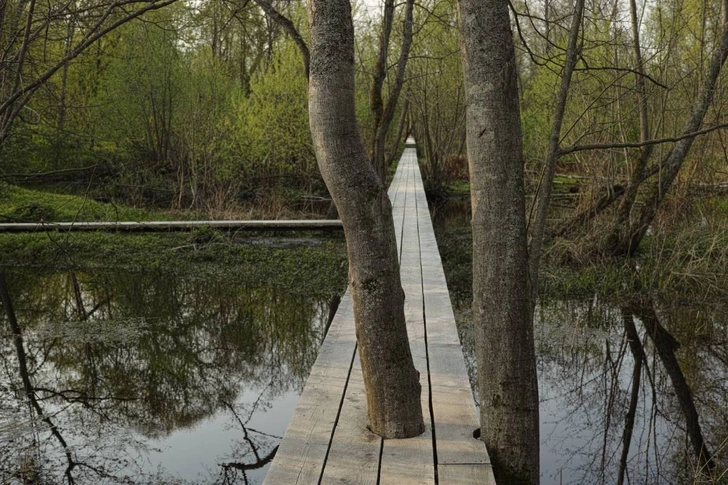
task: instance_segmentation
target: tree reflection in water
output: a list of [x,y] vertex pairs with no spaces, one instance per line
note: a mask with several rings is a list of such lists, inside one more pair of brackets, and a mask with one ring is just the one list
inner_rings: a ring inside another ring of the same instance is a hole
[[[3,296],[2,327],[4,336],[0,350],[0,483],[258,483],[277,448],[278,441],[322,342],[330,306],[325,298],[301,296],[274,289],[236,286],[224,280],[181,278],[160,272],[125,274],[72,272],[40,275],[13,273],[0,283]],[[185,471],[164,464],[184,463]],[[205,449],[205,438],[215,443],[211,450]],[[198,458],[199,463],[187,463],[190,455]]]
[[640,483],[652,484],[727,483],[728,414],[726,410],[728,398],[728,313],[725,308],[699,309],[657,304],[649,299],[634,299],[616,307],[595,300],[590,302],[553,302],[542,305],[536,327],[539,358],[542,424],[542,483]]

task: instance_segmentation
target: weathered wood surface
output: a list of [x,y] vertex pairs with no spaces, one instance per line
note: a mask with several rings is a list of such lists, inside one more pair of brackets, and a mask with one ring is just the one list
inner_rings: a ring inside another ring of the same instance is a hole
[[495,484],[487,452],[483,443],[471,437],[479,422],[468,378],[416,156],[414,141],[409,139],[389,191],[400,252],[402,285],[406,295],[405,309],[408,331],[415,367],[419,369],[426,431],[422,436],[405,440],[382,440],[367,430],[366,401],[356,347],[351,297],[347,292],[341,303],[264,484],[394,484]]
[[341,221],[337,220],[217,220],[215,221],[152,221],[86,222],[34,223],[0,223],[0,232],[31,232],[60,230],[69,231],[113,231],[146,232],[182,231],[200,227],[207,227],[217,229],[226,230],[342,230]]

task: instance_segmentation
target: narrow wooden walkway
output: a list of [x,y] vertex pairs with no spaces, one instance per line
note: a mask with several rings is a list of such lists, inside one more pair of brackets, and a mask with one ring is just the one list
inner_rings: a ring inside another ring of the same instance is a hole
[[421,372],[422,404],[427,430],[421,437],[404,440],[384,440],[367,431],[366,399],[356,345],[351,297],[347,290],[329,330],[276,456],[264,481],[265,485],[358,484],[384,485],[427,484],[495,484],[485,444],[471,436],[479,424],[460,344],[418,165],[413,141],[409,139],[389,191],[400,250],[402,284],[406,295],[405,309],[409,336],[415,367]]

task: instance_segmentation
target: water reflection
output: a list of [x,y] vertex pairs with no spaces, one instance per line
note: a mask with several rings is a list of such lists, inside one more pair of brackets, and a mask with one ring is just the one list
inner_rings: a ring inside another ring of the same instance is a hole
[[183,278],[164,272],[126,273],[68,273],[37,275],[14,273],[1,280],[3,335],[0,356],[0,483],[259,483],[276,450],[322,340],[329,311],[329,302],[272,289],[237,286],[226,280]]
[[[538,306],[535,324],[541,406],[541,484],[669,484],[728,483],[728,300],[713,302],[668,302],[638,296],[618,301],[544,301]],[[470,316],[471,290],[471,241],[468,199],[431,204],[434,225],[473,388],[477,383]]]
[[540,379],[543,483],[692,483],[704,480],[709,483],[724,483],[728,478],[723,474],[728,466],[725,449],[728,442],[728,414],[726,408],[728,388],[728,314],[725,308],[700,309],[659,304],[648,299],[635,299],[617,306],[598,301],[582,302],[552,302],[541,305],[536,328]]

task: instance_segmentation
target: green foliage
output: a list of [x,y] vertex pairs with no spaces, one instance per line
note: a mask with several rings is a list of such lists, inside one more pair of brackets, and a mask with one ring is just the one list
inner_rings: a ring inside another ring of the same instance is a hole
[[294,177],[309,178],[317,175],[314,153],[309,129],[308,114],[307,82],[296,46],[290,41],[286,41],[274,56],[268,69],[257,73],[252,79],[250,85],[251,94],[249,98],[238,101],[240,136],[245,142],[250,159],[255,161],[248,171],[257,173],[259,177]]

